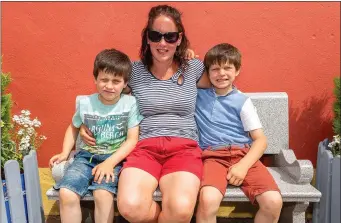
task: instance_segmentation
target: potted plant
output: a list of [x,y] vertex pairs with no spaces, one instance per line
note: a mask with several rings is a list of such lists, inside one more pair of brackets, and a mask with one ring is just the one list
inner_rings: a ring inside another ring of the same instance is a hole
[[28,216],[26,200],[26,189],[25,185],[23,161],[25,156],[29,154],[31,150],[35,150],[38,149],[46,138],[46,137],[38,133],[38,129],[41,125],[40,121],[35,117],[32,121],[30,115],[32,114],[27,110],[22,110],[20,114],[18,115],[11,116],[12,101],[11,94],[7,92],[7,88],[11,80],[10,73],[1,73],[1,177],[7,217],[7,221],[11,222],[9,199],[6,180],[5,170],[7,161],[14,161],[18,162],[20,170],[21,185],[17,185],[22,190],[26,219],[28,222]]
[[330,141],[327,139],[319,143],[317,160],[316,177],[316,188],[321,191],[322,195],[321,199],[319,203],[315,203],[314,207],[313,216],[313,222],[317,223],[321,222],[328,223],[340,222],[340,151],[340,137],[341,133],[340,128],[340,104],[341,100],[340,89],[340,78],[334,78],[334,93],[336,99],[334,103],[334,113],[333,128],[334,134],[332,141]]
[[[18,154],[17,154],[11,149],[13,145],[10,139],[10,129],[12,128],[11,117],[11,113],[12,103],[11,94],[6,92],[8,86],[11,81],[11,78],[9,73],[1,73],[1,167],[3,170],[3,166],[6,160],[13,159],[17,160],[18,158]],[[1,171],[1,174],[3,174],[3,171]]]

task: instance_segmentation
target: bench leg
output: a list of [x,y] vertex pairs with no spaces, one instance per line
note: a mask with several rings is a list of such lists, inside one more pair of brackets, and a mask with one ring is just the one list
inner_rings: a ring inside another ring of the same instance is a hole
[[82,213],[82,223],[94,223],[94,202],[92,201],[82,201],[80,202]]
[[286,206],[288,205],[283,206],[281,214],[279,221],[281,223],[305,223],[305,215],[306,210],[309,205],[309,202],[299,202],[291,205]]

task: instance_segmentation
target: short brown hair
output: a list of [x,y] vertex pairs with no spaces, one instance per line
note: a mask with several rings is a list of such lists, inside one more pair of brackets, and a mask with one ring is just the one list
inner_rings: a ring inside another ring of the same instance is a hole
[[97,55],[95,59],[94,64],[93,74],[96,80],[100,71],[104,71],[106,73],[111,73],[115,75],[116,76],[123,77],[124,81],[127,83],[129,80],[132,69],[131,61],[127,55],[115,49],[106,49],[97,54]]
[[234,65],[237,71],[240,69],[241,65],[241,54],[239,50],[237,48],[230,44],[226,43],[222,43],[215,46],[209,50],[206,54],[204,59],[204,63],[207,73],[208,73],[210,66],[214,64],[224,64],[229,63]]

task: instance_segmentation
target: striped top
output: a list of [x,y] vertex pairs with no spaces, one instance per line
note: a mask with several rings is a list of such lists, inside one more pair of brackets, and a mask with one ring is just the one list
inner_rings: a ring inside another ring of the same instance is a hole
[[204,65],[199,59],[195,59],[188,61],[187,69],[183,73],[184,78],[182,84],[178,84],[178,79],[182,72],[180,69],[168,80],[159,80],[154,75],[149,72],[141,61],[134,62],[132,72],[129,83],[129,86],[132,90],[132,94],[136,97],[139,106],[140,112],[144,117],[140,124],[140,140],[142,139],[161,136],[172,136],[192,139],[197,141],[198,139],[196,123],[194,117],[197,92],[197,88],[196,85],[204,71]]

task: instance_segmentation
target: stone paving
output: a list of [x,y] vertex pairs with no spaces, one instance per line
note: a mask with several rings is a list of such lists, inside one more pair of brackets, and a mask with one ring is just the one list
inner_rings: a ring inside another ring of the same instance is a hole
[[[253,219],[232,219],[222,218],[218,218],[217,221],[217,223],[253,223]],[[59,223],[61,222],[59,216],[51,216],[46,219],[46,223]],[[116,219],[115,223],[130,223],[127,221],[121,217],[116,217]],[[306,223],[310,223],[312,222],[309,218],[306,222]],[[191,223],[195,223],[195,218],[193,218],[191,222]],[[93,223],[87,221],[83,223]]]

